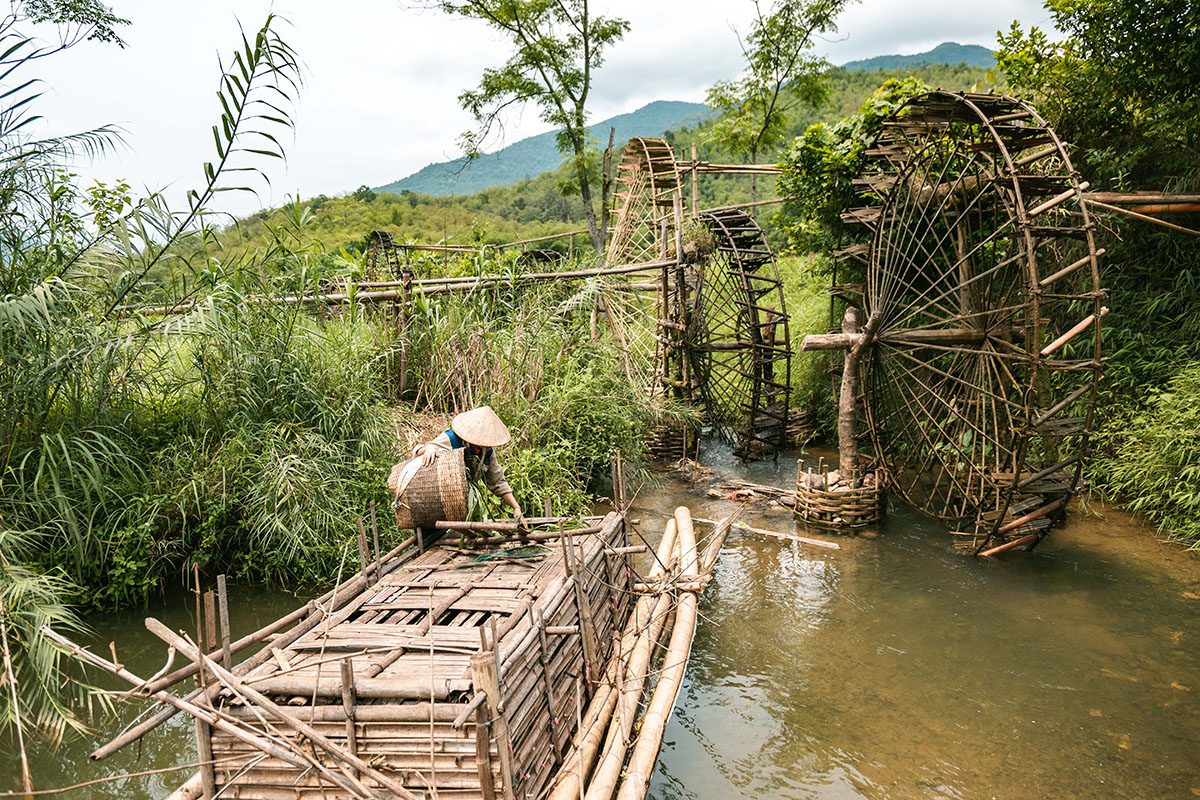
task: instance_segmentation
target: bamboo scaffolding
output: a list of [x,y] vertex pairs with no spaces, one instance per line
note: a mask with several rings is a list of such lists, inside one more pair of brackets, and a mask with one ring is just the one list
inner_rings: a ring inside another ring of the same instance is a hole
[[[248,647],[264,642],[277,633],[281,635],[271,643],[275,647],[286,646],[317,626],[327,614],[335,612],[351,601],[356,593],[366,587],[362,575],[357,575],[339,584],[321,596],[279,619],[231,643],[229,652],[233,655]],[[170,705],[134,726],[88,755],[92,760],[101,760],[140,739],[178,713],[179,709]],[[151,698],[159,691],[197,674],[199,670],[198,664],[192,663],[138,688],[138,693]],[[391,563],[411,546],[414,540],[410,536],[382,558],[367,567],[368,576],[381,572],[385,575],[389,568],[400,565]],[[265,648],[232,668],[235,673],[240,674],[256,668],[271,659],[270,648]],[[195,701],[208,690],[197,689],[184,697],[189,702]],[[279,632],[294,624],[286,634]],[[333,605],[333,601],[340,597],[342,602]]]

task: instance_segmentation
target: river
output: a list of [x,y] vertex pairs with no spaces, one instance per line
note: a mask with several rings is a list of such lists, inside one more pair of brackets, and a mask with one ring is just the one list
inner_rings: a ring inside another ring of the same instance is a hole
[[[1076,503],[1067,528],[1055,532],[1034,554],[1011,553],[990,561],[956,554],[942,527],[910,511],[894,508],[886,523],[871,536],[841,537],[837,552],[734,532],[721,553],[715,579],[704,595],[693,655],[651,787],[651,798],[814,798],[822,800],[898,798],[1184,798],[1200,796],[1200,560],[1176,546],[1161,543],[1137,520],[1119,511]],[[93,736],[70,738],[56,751],[35,747],[32,763],[38,788],[52,788],[119,773],[190,763],[195,759],[191,724],[178,717],[142,745],[99,764],[87,760],[87,751],[119,730],[138,708],[129,705],[119,719],[103,720]],[[716,517],[736,506],[672,475],[638,491],[631,514],[652,543],[675,505],[688,504],[697,516]],[[117,641],[120,660],[145,676],[159,668],[164,648],[144,631],[141,612],[92,618],[95,642]],[[234,635],[256,628],[299,604],[287,593],[233,586]],[[70,796],[140,800],[163,797],[187,772],[93,785]],[[785,486],[794,478],[794,459],[739,467],[721,448],[711,448],[705,459],[717,474]],[[741,519],[750,525],[788,532],[797,530],[789,510],[750,504]],[[189,600],[178,592],[148,610],[174,626],[190,626]],[[19,788],[15,758],[4,755],[0,788]]]

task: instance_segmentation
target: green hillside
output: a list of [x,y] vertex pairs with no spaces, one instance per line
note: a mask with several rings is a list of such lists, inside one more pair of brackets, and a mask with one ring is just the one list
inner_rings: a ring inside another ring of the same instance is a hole
[[[506,186],[557,168],[563,159],[557,148],[554,131],[520,140],[495,152],[484,154],[467,164],[463,158],[429,165],[412,175],[379,187],[375,191],[397,194],[407,191],[434,196],[465,195],[498,186]],[[656,101],[628,114],[619,115],[592,125],[589,129],[596,141],[606,143],[610,127],[615,129],[615,140],[618,145],[635,136],[657,136],[670,129],[698,122],[712,114],[703,104],[672,101]]]
[[909,55],[883,55],[861,60],[848,62],[843,65],[843,69],[863,71],[908,69],[916,66],[933,64],[950,65],[964,64],[968,66],[989,69],[995,67],[995,58],[991,49],[977,45],[964,45],[953,42],[944,42],[931,50],[921,53]]

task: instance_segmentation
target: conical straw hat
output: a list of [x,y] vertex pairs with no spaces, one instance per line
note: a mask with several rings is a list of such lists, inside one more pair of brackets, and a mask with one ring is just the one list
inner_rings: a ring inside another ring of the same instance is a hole
[[483,406],[459,414],[451,421],[451,429],[465,442],[483,447],[498,447],[507,444],[511,438],[510,432],[498,415],[488,406]]

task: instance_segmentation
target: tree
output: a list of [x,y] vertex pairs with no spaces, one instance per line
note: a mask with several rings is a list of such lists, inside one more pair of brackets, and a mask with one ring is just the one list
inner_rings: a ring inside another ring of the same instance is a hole
[[[605,51],[622,37],[629,27],[625,20],[592,14],[588,0],[444,0],[436,5],[447,14],[481,20],[505,36],[513,46],[513,53],[501,67],[486,69],[477,88],[463,92],[458,99],[477,121],[479,128],[462,136],[467,157],[474,157],[509,107],[532,102],[540,109],[542,119],[558,129],[557,144],[568,160],[569,169],[582,201],[587,228],[594,248],[599,252],[605,247],[606,232],[594,204],[592,187],[596,177],[595,147],[589,140],[587,128],[587,103],[595,70],[602,64]],[[602,191],[601,208],[607,203]]]
[[1062,135],[1080,152],[1092,182],[1116,190],[1141,187],[1159,189],[1171,182],[1185,190],[1200,185],[1200,167],[1194,155],[1200,147],[1200,37],[1200,16],[1192,0],[1046,0],[1055,28],[1066,36],[1053,40],[1036,27],[1025,30],[1015,21],[1008,33],[999,33],[997,63],[1014,89],[1033,98]]
[[901,110],[911,98],[930,91],[931,87],[919,78],[910,76],[902,79],[890,78],[871,94],[856,113],[832,124],[816,123],[795,139],[782,158],[779,188],[784,200],[779,219],[791,247],[799,252],[829,252],[848,243],[847,237],[856,235],[841,221],[840,212],[851,203],[856,192],[852,182],[861,172],[866,160],[866,152],[881,130],[883,122]]
[[[849,0],[776,0],[765,13],[759,0],[754,0],[756,14],[750,33],[740,43],[746,64],[744,74],[737,79],[719,82],[708,90],[706,101],[719,115],[708,137],[711,142],[735,152],[748,155],[751,162],[755,162],[761,153],[773,150],[783,143],[790,113],[800,105],[814,106],[825,99],[827,91],[824,75],[829,63],[810,52],[815,34],[836,30],[835,19]],[[751,193],[753,199],[757,192],[757,180],[753,177]]]

